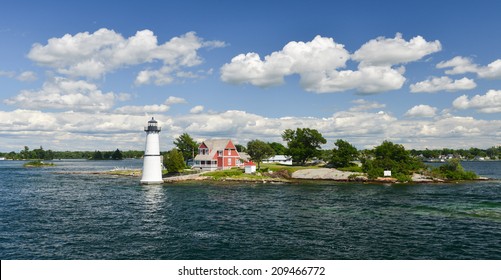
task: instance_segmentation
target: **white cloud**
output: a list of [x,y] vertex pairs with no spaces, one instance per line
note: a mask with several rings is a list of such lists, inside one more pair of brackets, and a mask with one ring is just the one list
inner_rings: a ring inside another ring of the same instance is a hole
[[21,81],[33,81],[37,80],[37,77],[35,73],[31,71],[24,71],[15,78]]
[[480,78],[497,79],[501,79],[501,59],[498,59],[493,62],[489,64],[485,67],[481,67],[478,71],[478,75]]
[[401,34],[397,32],[395,38],[391,38],[379,37],[366,43],[358,50],[353,54],[352,59],[361,62],[361,66],[371,65],[374,66],[388,66],[415,61],[420,59],[425,56],[441,50],[441,45],[439,41],[427,42],[422,36],[417,36],[407,41],[403,39]]
[[470,72],[471,73],[476,73],[479,78],[496,79],[501,79],[501,59],[497,59],[486,66],[480,66],[476,64],[469,58],[461,57],[462,56],[457,56],[452,59],[448,61],[443,61],[439,63],[435,66],[440,69],[445,68],[453,68],[450,70],[446,70],[445,73],[448,74],[461,74]]
[[405,114],[405,116],[414,118],[415,117],[422,117],[426,118],[433,117],[436,115],[437,109],[436,107],[432,107],[428,105],[417,105],[409,109]]
[[[438,116],[432,119],[399,119],[386,112],[348,111],[338,112],[329,117],[320,118],[310,117],[296,117],[270,118],[242,111],[230,110],[226,112],[190,114],[172,117],[161,114],[154,114],[162,127],[160,143],[162,150],[170,150],[175,136],[186,132],[196,139],[221,138],[229,138],[244,144],[253,139],[282,142],[280,134],[287,128],[307,127],[317,129],[328,141],[326,149],[332,148],[335,139],[344,139],[361,148],[370,148],[387,139],[404,145],[409,148],[417,148],[470,147],[472,142],[479,147],[488,147],[501,143],[501,120],[480,120],[472,117]],[[92,112],[44,112],[32,110],[15,110],[10,112],[0,111],[0,133],[2,137],[3,149],[18,150],[24,145],[35,147],[42,145],[47,149],[59,150],[132,149],[144,149],[144,139],[143,128],[149,118],[143,115],[108,113],[96,114]]]
[[201,114],[199,113],[203,112],[204,108],[204,106],[200,105],[198,105],[196,106],[191,109],[190,108],[190,113],[195,114]]
[[152,82],[156,85],[160,86],[162,85],[166,85],[171,83],[174,81],[174,77],[172,76],[173,68],[168,66],[163,66],[165,67],[162,67],[158,70],[143,70],[139,72],[136,78],[135,83],[136,85],[151,84]]
[[0,77],[15,78],[20,81],[33,81],[37,79],[37,77],[35,73],[31,71],[25,71],[19,74],[15,74],[17,73],[13,71],[0,71]]
[[169,106],[162,104],[159,105],[155,104],[154,105],[134,106],[126,106],[120,107],[114,110],[116,113],[123,114],[141,115],[148,114],[162,113],[167,112],[170,108]]
[[480,112],[485,113],[501,113],[501,90],[490,90],[484,95],[476,95],[470,99],[469,99],[467,95],[463,95],[457,98],[453,102],[453,107],[457,109],[474,109]]
[[41,90],[37,91],[23,90],[16,96],[3,101],[9,105],[15,105],[20,108],[29,109],[52,109],[63,110],[86,111],[105,111],[110,110],[117,100],[121,101],[126,99],[130,96],[124,93],[116,94],[112,92],[104,93],[94,84],[86,81],[80,80],[76,81],[61,77],[56,77],[51,80],[44,83]]
[[453,80],[446,76],[441,77],[433,77],[424,81],[420,82],[410,85],[410,91],[414,93],[423,92],[430,92],[447,91],[452,92],[462,90],[467,90],[475,88],[477,86],[474,80],[465,77],[461,79],[457,80]]
[[458,56],[457,56],[447,61],[442,61],[435,66],[439,69],[449,68],[453,68],[449,70],[446,70],[445,73],[450,75],[457,74],[472,73],[476,73],[478,70],[478,65],[474,64],[472,60],[469,58]]
[[185,99],[183,98],[173,96],[169,96],[165,101],[164,104],[169,105],[178,104],[187,103]]
[[221,79],[225,82],[236,84],[248,83],[256,86],[265,87],[283,84],[285,76],[296,74],[300,75],[300,84],[305,90],[318,93],[338,92],[354,89],[362,93],[376,93],[401,88],[405,80],[404,74],[405,70],[404,66],[394,67],[395,65],[418,60],[425,56],[441,49],[440,42],[427,42],[422,37],[418,36],[407,42],[398,33],[394,39],[379,38],[370,41],[362,46],[351,58],[359,63],[357,70],[339,70],[346,67],[346,62],[350,59],[350,55],[343,45],[335,42],[332,38],[317,36],[310,42],[290,42],[283,49],[261,59],[259,55],[255,53],[240,54],[234,57],[230,62],[221,67]]
[[358,100],[354,100],[351,102],[357,105],[349,109],[349,111],[358,111],[356,112],[362,111],[366,111],[374,109],[381,109],[386,107],[386,105],[373,101],[372,102],[364,99],[356,99]]
[[329,72],[317,72],[305,73],[301,78],[301,84],[306,91],[321,93],[338,92],[354,89],[361,93],[368,94],[392,90],[400,89],[405,82],[405,78],[402,74],[405,68],[394,69],[389,67],[375,66],[367,66],[355,71],[350,70],[338,71],[334,70]]
[[[175,37],[162,44],[158,44],[157,38],[151,30],[143,30],[128,38],[124,38],[121,34],[109,29],[103,28],[92,33],[84,32],[73,35],[67,34],[62,37],[49,39],[46,45],[34,44],[27,57],[41,65],[55,69],[58,73],[74,77],[99,78],[108,73],[117,69],[131,65],[137,65],[159,61],[164,65],[158,70],[149,70],[145,73],[141,72],[135,82],[141,84],[153,82],[157,84],[166,84],[171,82],[170,73],[177,70],[202,64],[202,60],[196,52],[202,47],[217,47],[224,46],[223,42],[208,42],[199,37],[193,32],[189,32],[179,37]],[[148,75],[148,71],[154,72]]]
[[301,74],[309,72],[319,72],[340,67],[344,67],[346,62],[349,58],[349,53],[345,50],[343,45],[335,43],[333,39],[317,36],[311,42],[290,42],[280,51],[275,52],[261,60],[260,56],[255,53],[240,54],[232,59],[230,63],[225,64],[221,69],[221,79],[226,82],[238,84],[241,83],[249,83],[256,86],[264,87],[282,84],[285,76],[295,73]]
[[186,100],[184,98],[169,96],[164,102],[163,104],[156,104],[140,106],[133,105],[131,106],[123,106],[118,108],[113,111],[116,113],[121,114],[144,115],[148,115],[155,114],[164,113],[170,110],[171,105],[178,104],[186,103]]

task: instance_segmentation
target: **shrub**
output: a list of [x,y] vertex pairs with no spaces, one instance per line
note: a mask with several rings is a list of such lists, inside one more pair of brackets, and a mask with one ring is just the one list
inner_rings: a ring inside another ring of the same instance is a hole
[[446,163],[437,168],[432,169],[432,173],[434,177],[444,178],[451,180],[473,180],[478,178],[478,175],[473,172],[469,171],[465,171],[461,164],[459,159],[451,159]]

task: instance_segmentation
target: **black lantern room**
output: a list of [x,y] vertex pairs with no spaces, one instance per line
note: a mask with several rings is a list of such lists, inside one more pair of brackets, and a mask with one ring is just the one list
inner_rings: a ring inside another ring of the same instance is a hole
[[147,132],[155,132],[157,133],[161,131],[161,127],[158,127],[158,122],[152,117],[153,118],[149,121],[148,122],[148,126],[143,129]]

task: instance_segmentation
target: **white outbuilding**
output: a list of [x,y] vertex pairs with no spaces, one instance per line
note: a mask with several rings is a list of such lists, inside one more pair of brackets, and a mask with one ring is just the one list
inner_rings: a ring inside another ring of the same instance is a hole
[[251,161],[250,161],[244,164],[245,173],[248,174],[255,173],[256,171],[256,164],[255,164]]

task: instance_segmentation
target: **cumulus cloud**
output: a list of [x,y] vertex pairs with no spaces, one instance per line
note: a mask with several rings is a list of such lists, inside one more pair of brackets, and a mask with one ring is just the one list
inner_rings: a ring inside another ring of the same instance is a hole
[[480,66],[477,64],[473,63],[472,59],[459,56],[457,56],[452,59],[447,61],[442,61],[435,66],[440,69],[447,68],[453,68],[444,72],[447,74],[455,74],[472,73],[476,73],[479,78],[494,79],[501,79],[501,59],[497,59],[486,66]]
[[173,96],[169,96],[164,102],[163,104],[156,104],[140,106],[133,105],[120,107],[114,110],[115,113],[121,114],[144,115],[148,115],[155,114],[164,113],[170,110],[171,105],[178,104],[187,103],[185,99],[183,98]]
[[37,91],[29,90],[22,90],[17,96],[4,100],[4,103],[17,106],[24,109],[52,109],[63,110],[86,111],[106,111],[111,109],[117,100],[122,102],[131,96],[123,93],[117,94],[111,92],[103,93],[95,84],[81,80],[76,81],[61,77],[56,77],[43,84],[42,89]]
[[457,98],[453,102],[453,107],[457,109],[474,109],[480,112],[485,113],[501,113],[501,90],[490,90],[484,95],[476,95],[470,99],[469,99],[467,95],[463,95]]
[[167,112],[170,108],[169,106],[162,104],[159,105],[155,104],[154,105],[134,106],[123,106],[118,108],[114,110],[116,113],[127,114],[139,115],[146,114],[151,114]]
[[35,73],[31,71],[24,71],[15,78],[21,81],[33,81],[37,80],[37,77]]
[[[441,46],[439,41],[428,42],[420,36],[415,37],[408,41],[403,40],[401,34],[397,34],[394,38],[389,39],[382,37],[369,41],[351,56],[342,44],[337,43],[331,38],[316,36],[311,42],[290,42],[282,50],[274,52],[263,59],[256,53],[239,54],[221,68],[221,78],[224,82],[236,84],[248,83],[260,87],[265,87],[283,84],[285,76],[296,74],[300,75],[300,84],[305,90],[318,93],[338,92],[354,89],[361,93],[376,93],[401,88],[405,80],[404,74],[405,69],[401,64],[418,60],[427,55],[440,50]],[[342,70],[350,58],[359,63],[357,70]]]
[[[174,118],[163,114],[154,115],[162,127],[162,132],[160,141],[162,150],[170,150],[175,136],[186,132],[196,139],[225,138],[232,138],[238,143],[244,143],[257,138],[266,141],[282,141],[280,134],[287,128],[308,127],[317,129],[329,141],[325,148],[332,148],[335,139],[345,139],[360,148],[370,148],[387,139],[402,144],[409,148],[438,147],[470,147],[472,142],[481,147],[488,147],[501,142],[501,120],[481,120],[470,117],[461,117],[450,115],[437,116],[431,120],[425,118],[408,120],[395,118],[390,112],[346,111],[337,112],[331,116],[322,118],[310,117],[294,117],[272,118],[237,110],[229,110],[218,113],[206,113],[179,115]],[[97,114],[90,112],[45,112],[21,109],[8,112],[0,111],[0,134],[6,139],[14,139],[23,138],[23,145],[34,146],[42,145],[51,149],[91,150],[100,149],[114,149],[118,146],[122,149],[142,149],[144,142],[143,128],[149,118],[143,115],[108,113]],[[4,149],[20,149],[18,142],[4,146]]]
[[37,77],[35,73],[31,71],[25,71],[19,74],[15,74],[17,73],[13,71],[0,71],[0,77],[14,78],[20,81],[33,81],[37,79]]
[[225,64],[221,69],[221,79],[226,82],[238,84],[241,83],[249,83],[253,85],[263,87],[282,84],[285,76],[295,73],[301,74],[308,72],[324,71],[340,67],[344,67],[346,62],[349,58],[349,53],[345,50],[343,45],[335,43],[333,39],[317,36],[311,42],[290,42],[280,51],[275,52],[261,60],[260,56],[255,53],[240,54],[233,58],[230,63]]
[[476,73],[478,70],[478,65],[474,64],[472,60],[469,58],[458,56],[457,56],[447,61],[440,61],[436,66],[438,69],[451,68],[453,69],[447,70],[444,72],[451,75],[456,74],[473,73]]
[[428,105],[417,105],[409,109],[405,114],[405,116],[410,117],[422,117],[426,118],[433,117],[436,115],[437,109],[436,107],[432,107]]
[[196,106],[191,109],[190,108],[190,113],[195,114],[201,114],[199,113],[203,112],[204,108],[204,106],[200,105],[198,105]]
[[402,73],[406,70],[402,67],[395,69],[390,67],[380,66],[366,66],[355,71],[349,70],[337,71],[335,70],[327,72],[317,72],[305,73],[302,77],[300,82],[304,89],[311,92],[321,93],[340,92],[354,89],[363,94],[369,94],[382,92],[392,90],[400,89],[406,80]]
[[501,59],[498,59],[493,62],[489,64],[485,67],[481,67],[478,71],[478,75],[480,78],[497,79],[501,79]]
[[474,80],[465,77],[461,79],[457,80],[453,80],[446,76],[441,77],[433,77],[424,81],[420,82],[410,85],[410,91],[414,93],[423,92],[432,92],[445,91],[452,92],[462,90],[467,90],[475,88],[477,86]]
[[164,104],[168,105],[177,104],[187,103],[187,102],[184,98],[172,96],[170,96],[165,100]]
[[389,66],[397,64],[406,63],[418,60],[427,55],[441,50],[441,45],[439,41],[427,42],[422,36],[417,36],[407,41],[402,38],[402,34],[397,33],[395,38],[391,38],[379,37],[366,43],[358,50],[353,54],[352,59],[361,63],[361,66],[369,65],[376,66]]
[[351,102],[357,105],[349,109],[349,111],[366,111],[376,109],[381,109],[386,107],[386,105],[374,101],[370,101],[363,99],[358,99]]
[[49,39],[46,45],[34,44],[28,55],[30,59],[40,65],[55,69],[58,73],[74,77],[84,77],[94,79],[99,78],[107,73],[123,67],[160,61],[163,65],[159,70],[151,70],[152,73],[141,71],[136,80],[136,84],[145,84],[153,82],[157,84],[166,84],[172,82],[171,73],[180,69],[199,65],[202,61],[197,52],[200,48],[225,46],[223,42],[208,42],[197,36],[193,31],[178,37],[173,38],[167,42],[159,45],[157,38],[151,30],[142,30],[127,39],[113,30],[103,28],[92,33],[84,32],[73,35],[67,34],[62,37]]

